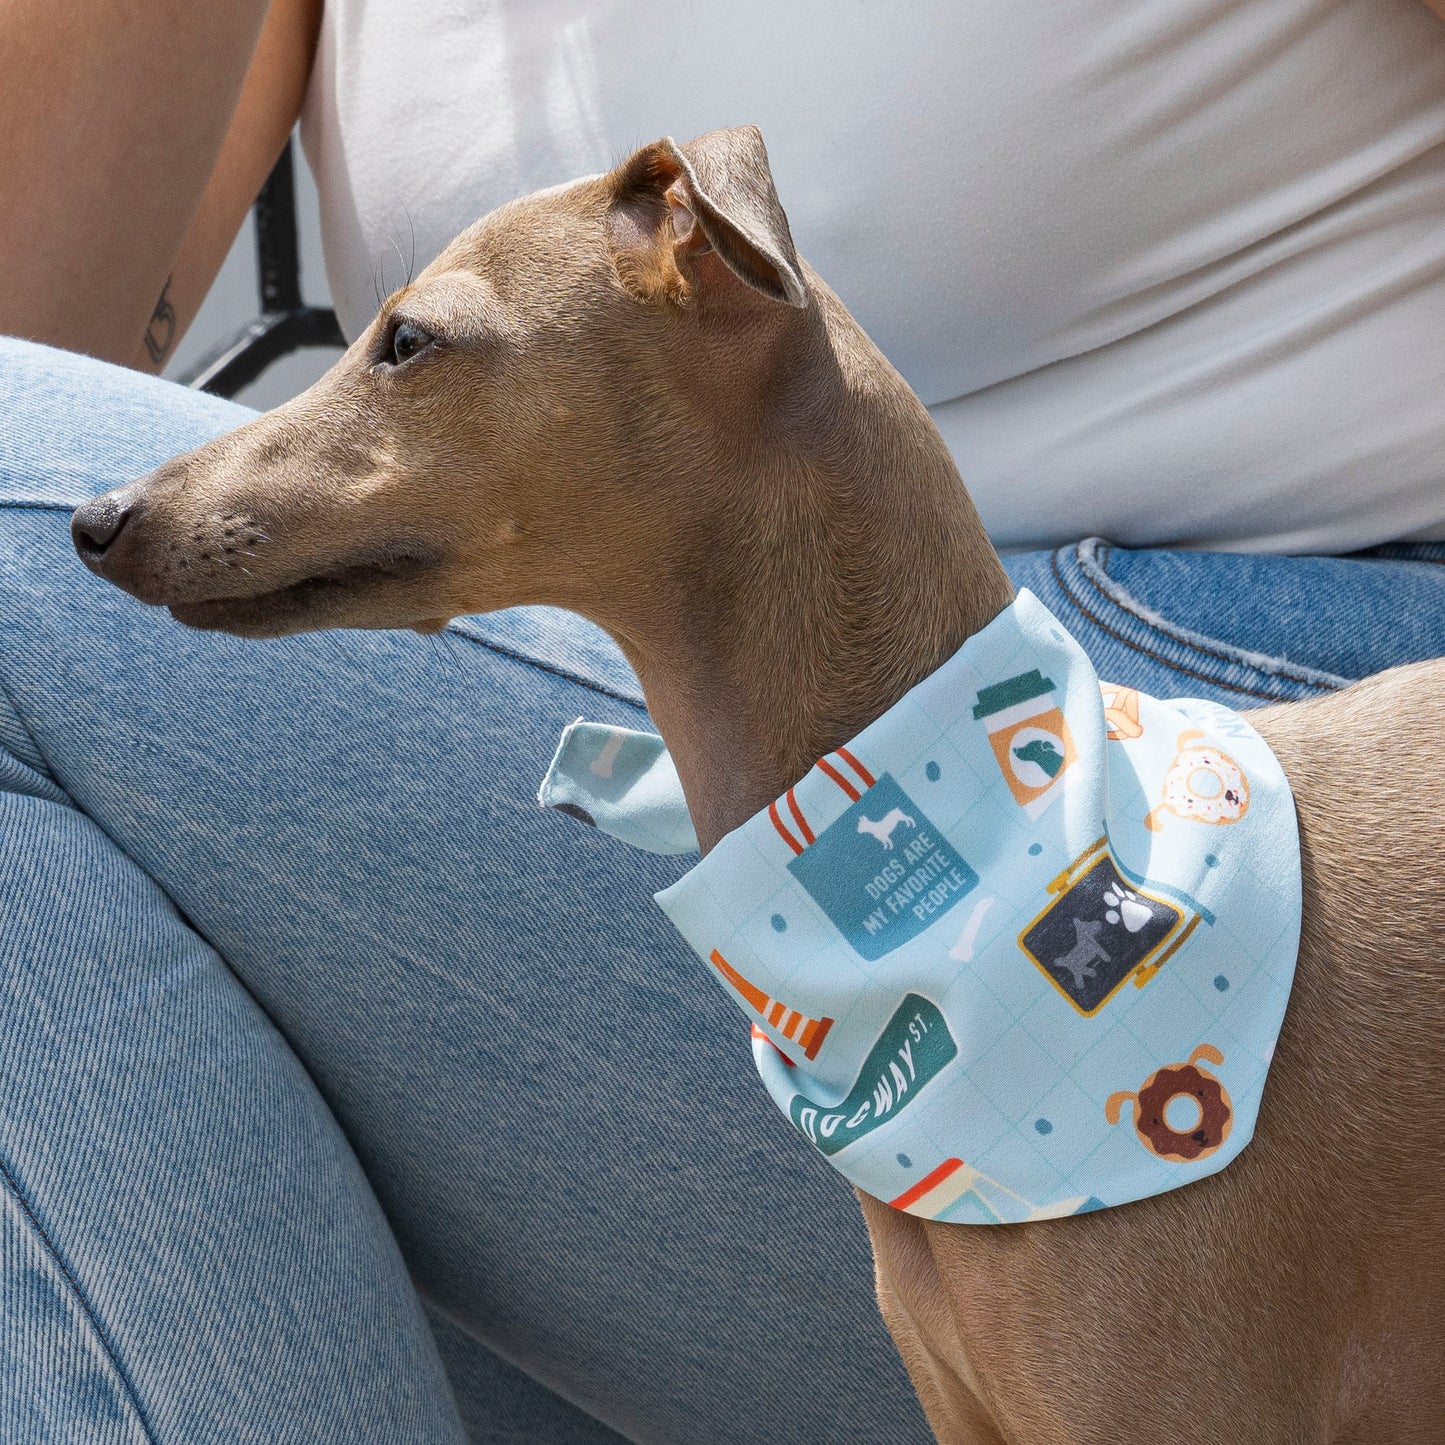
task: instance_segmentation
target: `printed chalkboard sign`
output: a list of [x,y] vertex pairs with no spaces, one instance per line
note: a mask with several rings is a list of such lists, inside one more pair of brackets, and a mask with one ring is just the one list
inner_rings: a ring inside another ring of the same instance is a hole
[[1124,878],[1101,841],[1085,853],[1048,886],[1053,899],[1019,937],[1019,945],[1077,1011],[1087,1016],[1096,1013],[1131,975],[1156,967],[1197,921],[1177,905]]

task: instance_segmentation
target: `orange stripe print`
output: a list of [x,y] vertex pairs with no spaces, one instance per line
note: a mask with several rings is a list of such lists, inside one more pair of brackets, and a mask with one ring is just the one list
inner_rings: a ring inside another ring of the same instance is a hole
[[855,785],[825,759],[819,759],[817,766],[839,786],[851,800],[857,802],[862,795]]
[[769,803],[768,811],[769,816],[776,830],[796,855],[801,855],[804,850],[803,845],[798,842],[788,830],[784,824],[777,808],[776,801]]
[[816,840],[797,802],[794,788],[789,788],[786,794],[789,809],[807,845],[811,846]]
[[876,779],[848,748],[840,747],[835,752],[851,766],[863,781],[866,787],[870,788],[875,785]]
[[710,955],[710,960],[757,1012],[761,1014],[769,1001],[768,996],[730,966],[718,950],[714,949]]
[[780,1030],[789,1039],[797,1043],[809,1061],[816,1057],[835,1020],[829,1017],[812,1018],[769,996],[732,967],[717,949],[712,949],[709,960],[756,1012],[776,1029],[786,1016],[786,1026]]
[[956,1158],[952,1158],[945,1161],[908,1190],[888,1202],[894,1209],[905,1210],[962,1167],[962,1161]]
[[820,1019],[809,1019],[797,1041],[804,1051],[804,1056],[810,1060],[815,1058],[834,1022],[830,1017]]

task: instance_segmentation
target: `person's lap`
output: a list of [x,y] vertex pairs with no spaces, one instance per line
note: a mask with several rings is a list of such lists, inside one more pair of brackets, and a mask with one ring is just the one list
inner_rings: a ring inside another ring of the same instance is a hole
[[[478,1374],[456,1329],[639,1440],[776,1440],[805,1417],[824,1439],[928,1438],[872,1299],[870,1257],[855,1201],[822,1162],[797,1146],[752,1079],[745,1029],[735,1010],[667,932],[648,895],[670,871],[535,807],[534,792],[557,732],[579,712],[640,723],[637,703],[459,635],[332,634],[259,645],[190,633],[88,577],[69,553],[66,505],[201,439],[240,413],[71,358],[0,348],[0,392],[10,403],[0,446],[0,506],[0,730],[177,908],[236,975],[300,1058],[361,1161],[425,1302],[454,1327],[445,1344],[455,1376]],[[332,1232],[341,1209],[288,1203],[297,1231]],[[264,1263],[236,1305],[244,1315],[264,1309]],[[158,921],[139,911],[115,922],[129,936],[147,934]],[[77,428],[106,434],[93,471]],[[552,1438],[590,1439],[580,1415]],[[24,899],[30,881],[11,873],[3,892]],[[479,1420],[490,1405],[474,1398],[461,1411]],[[154,1214],[144,1228],[159,1239],[168,1221]]]
[[[159,1416],[178,1387],[159,1364],[178,1329],[222,1342],[194,1354],[192,1374],[250,1349],[296,1293],[309,1330],[274,1365],[300,1391],[354,1408],[348,1367],[439,1423],[449,1410],[368,1193],[326,1110],[354,1150],[433,1318],[473,1438],[609,1439],[590,1416],[637,1440],[820,1438],[863,1441],[929,1438],[875,1309],[866,1237],[850,1191],[776,1116],[752,1074],[743,1020],[663,923],[648,894],[679,871],[536,809],[533,792],[559,729],[579,713],[645,726],[635,683],[612,646],[580,621],[538,612],[462,620],[442,636],[342,633],[257,644],[187,632],[87,575],[68,547],[67,508],[244,418],[238,409],[51,351],[0,345],[0,895],[0,966],[12,1004],[0,1089],[0,1188],[17,1251],[65,1262],[64,1288],[89,1301],[88,1342]],[[1424,563],[1109,552],[1086,546],[1009,559],[1010,572],[1064,618],[1112,681],[1246,705],[1326,691],[1376,668],[1445,650],[1445,570]],[[10,1286],[10,1253],[0,1248],[0,1350],[49,1326]],[[134,1309],[126,1295],[136,1256],[167,1255],[172,1273]],[[89,1163],[46,1171],[62,1137]],[[493,1350],[582,1410],[535,1389],[487,1353]],[[62,1043],[76,1080],[44,1087]],[[373,1438],[448,1439],[445,1423]],[[94,1188],[106,1157],[124,1155],[113,1189]],[[228,1389],[266,1375],[260,1358],[230,1374]],[[375,1333],[344,1341],[359,1311]],[[56,1381],[74,1373],[51,1348]]]

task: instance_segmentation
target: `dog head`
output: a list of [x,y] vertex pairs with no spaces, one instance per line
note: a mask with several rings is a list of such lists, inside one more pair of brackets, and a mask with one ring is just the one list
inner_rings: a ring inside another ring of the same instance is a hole
[[321,380],[292,402],[77,509],[71,531],[80,556],[95,573],[190,625],[260,638],[329,627],[409,627],[428,632],[458,614],[539,601],[574,608],[613,626],[646,605],[649,575],[707,565],[709,520],[730,505],[715,482],[720,457],[745,463],[790,393],[786,380],[818,346],[822,329],[774,187],[760,133],[752,127],[713,132],[685,145],[659,140],[609,172],[510,202],[463,233],[416,279],[386,300],[371,326]]

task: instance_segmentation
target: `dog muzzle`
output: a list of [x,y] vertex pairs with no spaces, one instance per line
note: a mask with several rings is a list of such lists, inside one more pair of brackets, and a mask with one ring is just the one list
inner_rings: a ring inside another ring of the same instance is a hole
[[[656,901],[751,1020],[753,1057],[767,1090],[796,1129],[859,1189],[920,1217],[962,1223],[1019,1223],[1117,1205],[1184,1185],[1225,1167],[1250,1140],[1294,972],[1300,929],[1300,856],[1293,800],[1282,770],[1264,740],[1236,711],[1201,700],[1167,702],[1099,681],[1083,650],[1027,591],[936,672],[767,807],[728,835]],[[650,851],[681,854],[697,847],[674,766],[657,736],[578,721],[566,731],[539,799]]]

